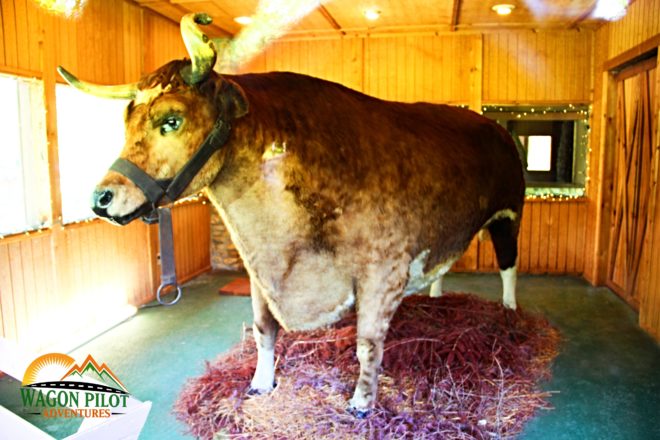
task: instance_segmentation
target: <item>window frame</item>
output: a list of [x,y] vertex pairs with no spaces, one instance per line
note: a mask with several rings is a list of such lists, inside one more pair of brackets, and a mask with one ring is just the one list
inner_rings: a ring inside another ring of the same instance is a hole
[[[519,153],[523,152],[518,136],[523,134],[510,130],[512,123],[523,121],[552,121],[556,122],[573,121],[572,135],[573,139],[570,182],[557,182],[557,153],[560,145],[553,145],[559,142],[559,135],[553,136],[552,157],[552,168],[550,172],[525,171],[526,177],[526,194],[531,196],[550,197],[580,197],[586,195],[589,145],[589,121],[591,113],[590,105],[586,104],[551,105],[487,105],[482,107],[483,115],[496,121],[510,133],[519,148]],[[526,169],[526,156],[521,158]],[[534,135],[525,133],[524,136]]]
[[[0,77],[15,82],[16,97],[16,108],[19,167],[19,177],[22,196],[22,225],[17,229],[11,228],[4,230],[0,230],[0,237],[4,237],[33,232],[52,227],[53,222],[48,144],[46,126],[45,87],[43,79],[18,75],[12,73],[0,72]],[[14,148],[15,144],[7,147]]]

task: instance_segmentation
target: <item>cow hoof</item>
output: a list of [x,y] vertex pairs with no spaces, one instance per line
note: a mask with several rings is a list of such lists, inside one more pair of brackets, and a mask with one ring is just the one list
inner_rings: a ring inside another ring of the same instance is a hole
[[249,396],[257,396],[270,393],[271,392],[277,387],[277,382],[273,382],[273,384],[272,388],[268,389],[263,389],[253,388],[251,385],[248,389],[246,393]]
[[371,414],[371,409],[365,408],[367,409],[362,409],[351,407],[347,408],[347,412],[355,417],[355,418],[360,419],[364,419],[369,416],[370,412]]
[[517,305],[516,302],[503,302],[504,307],[509,310],[515,311],[517,309]]

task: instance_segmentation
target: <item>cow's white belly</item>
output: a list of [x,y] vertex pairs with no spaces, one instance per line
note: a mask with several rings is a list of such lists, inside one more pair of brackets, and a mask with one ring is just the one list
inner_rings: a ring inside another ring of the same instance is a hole
[[459,257],[452,257],[438,264],[432,269],[425,273],[423,269],[429,256],[430,250],[427,249],[422,252],[413,259],[409,266],[408,274],[409,278],[404,291],[404,295],[409,295],[420,291],[430,286],[435,281],[447,273],[458,258]]
[[347,268],[342,268],[333,254],[324,250],[316,251],[309,246],[307,235],[309,229],[308,216],[304,209],[296,204],[292,194],[285,190],[275,175],[270,179],[260,180],[238,197],[220,188],[209,188],[209,196],[223,219],[251,277],[261,289],[273,315],[286,330],[300,330],[317,328],[337,321],[355,303],[353,281]]

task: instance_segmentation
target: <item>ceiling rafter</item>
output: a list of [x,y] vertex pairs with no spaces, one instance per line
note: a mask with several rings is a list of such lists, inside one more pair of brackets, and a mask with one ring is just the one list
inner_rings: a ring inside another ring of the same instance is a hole
[[[229,37],[233,37],[233,33],[230,32],[214,23],[210,23],[207,27],[213,30],[216,36]],[[178,4],[173,0],[170,1],[170,2],[174,8],[181,12],[182,16],[191,13],[191,11],[184,7]]]
[[343,35],[345,35],[345,32],[344,32],[339,24],[335,19],[325,7],[323,4],[319,4],[318,9],[318,10],[321,14],[329,23],[334,29],[338,31]]
[[585,9],[585,11],[574,21],[568,26],[568,29],[577,29],[582,22],[591,16],[596,8],[598,1],[599,0],[594,0],[592,4],[592,5]]
[[[192,12],[188,9],[180,4],[186,4],[186,0],[135,0],[135,3],[148,10],[179,25],[180,21],[158,10],[158,4],[167,4],[183,17],[185,15]],[[215,37],[233,37],[233,33],[219,26],[215,22],[205,27],[211,31],[208,33]]]
[[459,23],[460,16],[460,12],[462,0],[454,0],[452,10],[452,15],[450,23],[450,29],[452,32],[456,30]]

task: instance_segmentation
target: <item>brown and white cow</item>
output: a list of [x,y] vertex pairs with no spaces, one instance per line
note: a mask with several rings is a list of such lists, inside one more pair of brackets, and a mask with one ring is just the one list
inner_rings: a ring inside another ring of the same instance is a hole
[[[357,347],[360,375],[349,407],[362,415],[373,405],[377,390],[377,377],[389,322],[404,296],[431,287],[432,294],[440,295],[439,280],[463,253],[478,230],[486,229],[492,238],[503,280],[505,305],[515,309],[517,238],[524,197],[523,171],[516,148],[508,133],[494,122],[471,111],[439,104],[386,102],[327,81],[292,73],[220,75],[212,71],[216,50],[189,16],[183,18],[184,37],[193,61],[172,61],[134,85],[102,87],[80,81],[63,71],[68,81],[82,90],[104,96],[133,98],[126,111],[126,144],[120,156],[157,181],[171,179],[193,155],[218,120],[232,124],[227,140],[196,174],[181,196],[204,190],[223,219],[251,277],[255,337],[258,345],[258,361],[251,387],[256,392],[269,392],[274,386],[274,343],[279,328],[304,331],[333,323],[354,306],[358,313]],[[94,191],[93,209],[101,216],[124,225],[152,209],[143,191],[124,175],[110,170]]]

